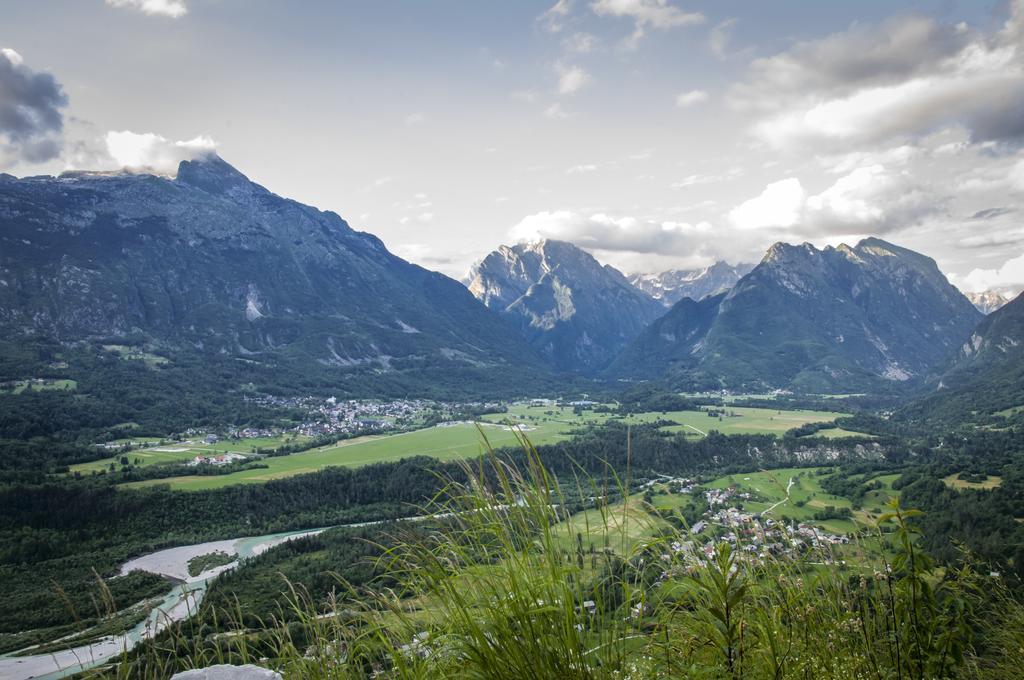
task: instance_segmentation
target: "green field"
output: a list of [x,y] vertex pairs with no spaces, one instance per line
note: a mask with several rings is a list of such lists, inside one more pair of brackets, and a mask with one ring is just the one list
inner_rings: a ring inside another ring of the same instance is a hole
[[19,380],[0,384],[0,393],[20,394],[26,391],[71,391],[77,389],[77,381],[68,379],[47,379],[35,378],[37,379]]
[[[187,476],[133,483],[124,486],[141,486],[165,483],[178,490],[202,490],[244,483],[261,483],[273,479],[312,472],[331,466],[359,466],[377,462],[392,461],[416,455],[424,455],[443,460],[471,458],[485,451],[478,429],[469,422],[454,425],[434,427],[396,435],[360,437],[317,449],[261,460],[269,467],[216,476]],[[535,444],[551,443],[568,437],[568,428],[559,423],[551,423],[526,432]],[[485,434],[493,447],[516,446],[515,435],[510,429],[494,424],[484,426]]]
[[959,473],[954,473],[943,478],[943,482],[951,488],[962,489],[990,490],[1000,486],[1002,482],[1002,477],[989,475],[984,482],[970,482],[959,478]]
[[[273,479],[311,472],[330,466],[357,466],[421,455],[447,460],[471,458],[485,451],[480,433],[472,423],[455,423],[394,435],[361,437],[287,456],[267,458],[261,462],[269,467],[216,476],[194,475],[129,483],[124,486],[167,484],[178,490],[204,490],[245,483],[261,483]],[[728,433],[782,433],[791,428],[810,422],[828,422],[843,414],[828,412],[794,411],[748,408],[729,408],[726,416],[713,418],[702,412],[642,413],[623,418],[622,422],[641,423],[670,420],[680,424],[665,428],[699,438],[712,430]],[[511,422],[519,426],[533,444],[542,445],[566,439],[581,425],[604,423],[613,416],[586,411],[578,415],[570,408],[515,405],[506,413],[483,416],[483,431],[492,447],[517,446],[516,436],[506,424]],[[247,452],[254,446],[250,441],[229,449],[222,442],[212,446],[196,445],[180,452],[146,450],[129,452],[129,460],[144,453],[154,456],[150,463],[188,460],[198,454],[227,451]],[[107,467],[114,457],[72,468],[84,472]],[[182,448],[186,445],[169,445],[161,448]]]
[[816,474],[822,468],[785,468],[780,469],[725,476],[705,485],[709,488],[724,488],[735,486],[741,491],[752,492],[765,499],[764,501],[743,501],[744,510],[755,512],[767,512],[776,518],[785,516],[801,522],[814,524],[832,532],[842,534],[855,530],[858,525],[871,525],[884,510],[884,503],[896,493],[892,488],[892,484],[899,475],[893,474],[874,477],[882,483],[882,488],[868,493],[861,510],[854,511],[854,520],[842,520],[836,519],[817,521],[813,519],[814,513],[822,510],[827,506],[838,508],[852,507],[848,499],[827,493],[820,485],[820,475]]
[[[665,429],[703,437],[714,429],[725,434],[781,434],[790,429],[809,423],[831,422],[845,413],[801,410],[783,410],[741,407],[726,407],[724,417],[710,417],[706,411],[652,412],[632,415],[619,420],[631,423],[648,423],[660,420],[670,420],[679,424]],[[509,408],[508,414],[487,415],[485,419],[496,422],[510,420],[527,424],[544,424],[552,421],[575,425],[604,423],[610,419],[611,415],[586,411],[576,416],[570,407],[534,407],[518,405]],[[858,434],[831,427],[827,436],[853,436]]]
[[94,471],[107,470],[112,462],[119,468],[122,456],[127,457],[130,463],[145,466],[163,463],[181,463],[192,459],[199,455],[211,456],[223,453],[249,453],[256,449],[273,449],[285,444],[308,439],[302,436],[282,436],[277,437],[257,438],[219,441],[213,444],[206,444],[200,439],[180,441],[166,441],[162,445],[156,438],[131,438],[116,440],[107,444],[123,445],[143,444],[148,448],[138,448],[98,460],[71,466],[70,473],[90,474]]

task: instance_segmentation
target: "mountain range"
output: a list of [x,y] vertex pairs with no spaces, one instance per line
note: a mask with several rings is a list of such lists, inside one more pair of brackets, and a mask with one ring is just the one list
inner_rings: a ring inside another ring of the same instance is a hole
[[437,382],[513,370],[518,374],[543,371],[539,356],[456,281],[393,256],[376,236],[354,230],[340,217],[276,195],[254,183],[216,155],[200,160],[182,162],[175,178],[143,174],[78,173],[20,179],[0,175],[0,326],[7,340],[45,338],[67,346],[96,339],[107,345],[144,344],[157,352],[199,352],[267,365],[286,365],[306,375],[388,374],[399,386],[407,375],[415,387],[424,375]]
[[698,301],[704,298],[728,291],[745,275],[753,269],[754,265],[742,263],[737,265],[731,265],[722,260],[702,269],[692,270],[672,270],[655,274],[635,274],[628,277],[631,283],[651,297],[663,303],[666,307],[670,307],[684,298],[690,298]]
[[[554,240],[500,247],[475,265],[463,284],[393,256],[375,236],[353,230],[341,217],[279,196],[254,183],[216,155],[181,163],[174,178],[145,174],[66,173],[58,177],[0,178],[0,379],[22,379],[28,348],[52,347],[34,358],[52,363],[57,354],[124,351],[171,361],[185,354],[282,374],[281,389],[307,390],[311,384],[416,393],[439,387],[526,390],[556,383],[556,374],[577,373],[603,380],[656,380],[680,387],[779,388],[818,393],[901,389],[939,375],[949,391],[997,360],[1018,361],[1015,345],[990,338],[1017,338],[1008,328],[1019,311],[1019,299],[986,317],[950,283],[930,258],[875,238],[820,250],[810,245],[774,244],[756,266],[717,264],[701,271],[676,271],[630,278],[570,243]],[[960,347],[976,347],[974,353],[949,364]]]
[[820,250],[810,245],[773,244],[761,262],[728,292],[697,302],[684,299],[648,328],[614,362],[608,373],[615,378],[667,378],[680,385],[755,389],[780,388],[812,392],[877,389],[924,376],[966,340],[983,315],[950,283],[930,258],[871,237],[856,244]]
[[570,243],[556,240],[542,240],[538,242],[499,247],[472,268],[465,280],[468,290],[488,307],[503,315],[541,355],[559,370],[591,372],[604,368],[645,326],[664,312],[662,305],[632,285],[622,273],[613,267],[599,263],[592,255]]

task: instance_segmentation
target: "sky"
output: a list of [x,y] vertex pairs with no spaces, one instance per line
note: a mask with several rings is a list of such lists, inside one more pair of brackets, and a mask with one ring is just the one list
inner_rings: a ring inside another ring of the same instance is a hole
[[540,238],[568,239],[628,273],[706,266],[714,261],[755,262],[776,241],[835,245],[873,235],[928,254],[965,292],[992,289],[1015,293],[1024,287],[1024,0],[861,0],[857,3],[723,0],[461,0],[366,0],[4,0],[0,13],[0,171],[23,176],[83,168],[173,174],[178,162],[213,150],[245,174],[276,193],[340,214],[356,229],[373,232],[401,257],[456,277],[498,245]]

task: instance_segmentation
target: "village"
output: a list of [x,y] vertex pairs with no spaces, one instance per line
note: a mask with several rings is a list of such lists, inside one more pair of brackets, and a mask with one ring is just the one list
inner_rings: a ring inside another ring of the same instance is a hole
[[[758,560],[787,555],[796,555],[808,551],[849,543],[849,536],[830,533],[805,522],[786,522],[766,515],[787,501],[781,501],[761,512],[749,512],[742,509],[743,503],[756,500],[752,494],[733,487],[704,489],[693,479],[676,478],[651,480],[642,485],[643,489],[652,490],[657,485],[667,493],[701,496],[707,506],[700,520],[693,523],[688,530],[691,540],[676,540],[669,545],[670,550],[695,565],[713,555],[718,543],[727,542],[736,551],[750,559]],[[822,559],[827,565],[833,562],[830,552],[826,550]],[[665,554],[662,559],[669,562],[672,556]]]

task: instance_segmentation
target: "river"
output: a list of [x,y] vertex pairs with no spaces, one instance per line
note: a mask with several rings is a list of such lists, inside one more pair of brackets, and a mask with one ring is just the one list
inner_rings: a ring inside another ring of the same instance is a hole
[[[235,566],[242,560],[258,555],[270,548],[290,540],[319,533],[325,529],[315,529],[209,542],[166,549],[135,558],[122,565],[121,575],[134,570],[142,570],[172,578],[179,582],[144,621],[120,635],[107,637],[91,644],[53,653],[23,656],[0,655],[0,680],[27,680],[32,678],[43,680],[62,678],[101,664],[136,646],[142,640],[152,637],[174,622],[188,618],[202,601],[209,582],[222,572]],[[219,551],[236,556],[236,560],[229,564],[211,568],[194,577],[188,574],[188,563],[192,558]]]

